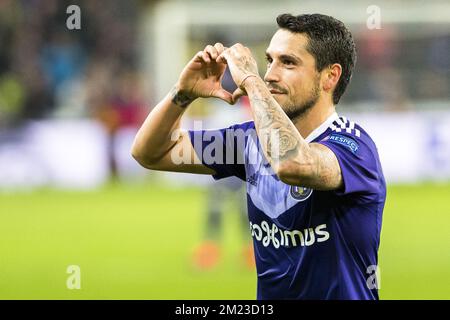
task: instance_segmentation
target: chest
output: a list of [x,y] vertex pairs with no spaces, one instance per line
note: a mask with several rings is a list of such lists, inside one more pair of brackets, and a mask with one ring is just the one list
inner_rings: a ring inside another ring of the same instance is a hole
[[[247,147],[246,158],[246,186],[248,197],[254,207],[261,211],[267,216],[272,219],[276,219],[290,211],[295,207],[295,214],[296,218],[305,214],[308,214],[311,206],[312,197],[314,190],[307,188],[296,186],[287,185],[279,179],[265,158],[262,152],[254,141],[250,141]],[[249,216],[253,213],[249,211]]]

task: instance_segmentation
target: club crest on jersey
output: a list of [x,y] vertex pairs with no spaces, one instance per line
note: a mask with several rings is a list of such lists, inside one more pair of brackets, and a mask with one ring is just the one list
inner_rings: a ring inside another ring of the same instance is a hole
[[313,189],[308,188],[299,186],[291,186],[290,189],[290,193],[293,198],[298,201],[303,201],[309,198],[312,193]]

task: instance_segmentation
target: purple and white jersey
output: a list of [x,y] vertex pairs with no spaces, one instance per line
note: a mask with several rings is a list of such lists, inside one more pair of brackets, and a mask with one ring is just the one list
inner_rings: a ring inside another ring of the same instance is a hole
[[[342,189],[334,191],[319,191],[301,187],[288,185],[279,180],[264,156],[252,121],[217,130],[189,131],[192,144],[203,164],[215,170],[214,179],[236,176],[246,181],[249,223],[250,231],[253,238],[258,280],[257,299],[379,299],[374,276],[376,268],[383,210],[386,197],[386,186],[376,147],[369,135],[358,125],[335,113],[307,137],[305,141],[323,144],[333,151],[339,162],[344,184]],[[242,132],[248,133],[242,139]]]

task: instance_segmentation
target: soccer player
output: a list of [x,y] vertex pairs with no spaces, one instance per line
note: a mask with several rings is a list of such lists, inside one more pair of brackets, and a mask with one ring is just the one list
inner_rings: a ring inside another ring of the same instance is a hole
[[[253,238],[258,279],[257,299],[378,299],[377,285],[369,281],[377,262],[382,216],[386,195],[386,187],[376,147],[366,131],[352,121],[336,114],[336,106],[350,81],[356,58],[356,50],[351,34],[343,23],[329,16],[318,14],[293,15],[284,14],[277,17],[278,29],[272,38],[266,52],[267,68],[264,78],[259,77],[256,63],[249,49],[238,43],[228,49],[218,42],[197,53],[184,69],[172,91],[152,110],[137,134],[132,153],[139,163],[149,169],[209,174],[218,179],[230,176],[237,176],[246,182],[250,228]],[[232,104],[244,94],[248,95],[254,120],[218,130],[180,131],[179,127],[180,119],[191,102],[200,97],[217,97]],[[221,78],[227,66],[238,88],[233,94],[221,88]]]

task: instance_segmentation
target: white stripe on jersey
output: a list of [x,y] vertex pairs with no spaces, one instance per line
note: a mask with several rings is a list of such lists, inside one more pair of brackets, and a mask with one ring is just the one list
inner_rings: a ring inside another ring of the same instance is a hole
[[345,125],[346,126],[344,122],[341,122],[343,121],[339,118],[337,119],[336,120],[336,121],[341,128],[341,129],[345,129]]
[[360,137],[361,134],[359,129],[355,128],[355,122],[351,121],[350,121],[345,117],[342,116],[330,125],[330,128],[334,131],[339,133],[344,131],[345,129],[345,132],[351,134],[353,133],[355,136]]

